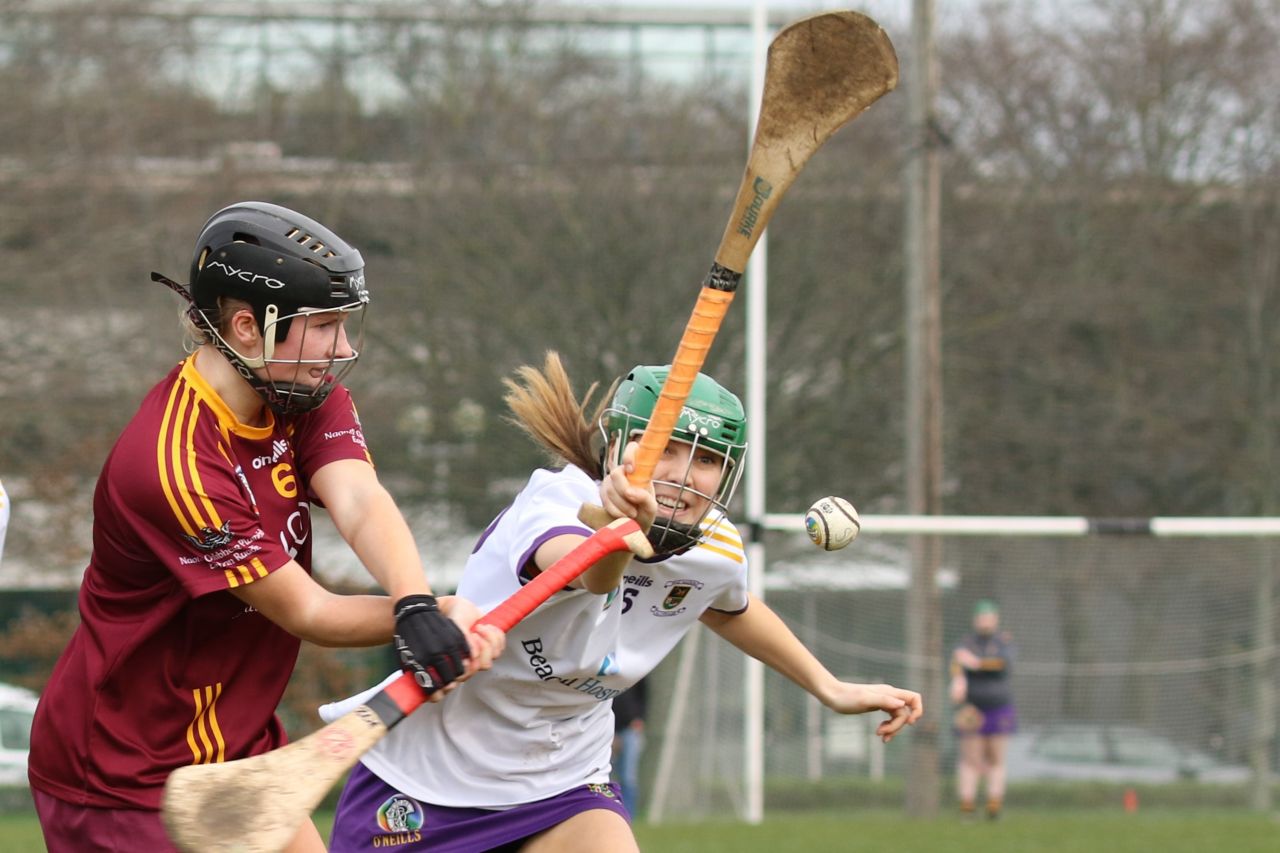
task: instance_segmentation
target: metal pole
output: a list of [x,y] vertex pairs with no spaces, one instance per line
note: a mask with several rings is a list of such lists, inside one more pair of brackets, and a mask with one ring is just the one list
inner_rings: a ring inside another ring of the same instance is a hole
[[[911,149],[906,172],[907,194],[905,262],[906,274],[906,487],[908,511],[919,515],[940,513],[941,451],[941,348],[939,279],[940,168],[933,132],[937,72],[933,41],[934,0],[914,0],[912,23],[912,55],[916,67],[908,76]],[[912,574],[907,603],[906,625],[908,660],[907,685],[927,696],[942,697],[941,660],[941,611],[936,579],[941,550],[938,537],[916,536],[911,539]],[[905,804],[908,814],[918,818],[937,815],[939,804],[939,709],[935,699],[934,709],[912,731]]]

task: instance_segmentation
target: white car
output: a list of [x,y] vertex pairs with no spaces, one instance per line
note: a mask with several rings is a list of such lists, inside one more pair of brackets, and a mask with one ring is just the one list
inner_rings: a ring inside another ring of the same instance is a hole
[[28,782],[27,768],[32,721],[38,698],[36,693],[25,688],[7,684],[0,684],[0,786],[26,786]]
[[1180,745],[1163,736],[1136,726],[1075,723],[1062,723],[1027,728],[1010,737],[1006,762],[1008,780],[1087,780],[1123,783],[1159,783],[1183,780],[1219,783],[1243,783],[1251,778],[1250,768],[1240,765],[1226,765],[1203,752]]

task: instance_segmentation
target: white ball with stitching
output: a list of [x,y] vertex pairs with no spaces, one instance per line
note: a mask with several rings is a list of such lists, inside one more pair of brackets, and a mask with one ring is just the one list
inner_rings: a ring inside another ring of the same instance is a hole
[[818,546],[828,551],[840,550],[850,544],[860,532],[860,517],[852,505],[845,499],[835,496],[828,496],[820,499],[814,503],[805,515],[805,528],[811,540]]

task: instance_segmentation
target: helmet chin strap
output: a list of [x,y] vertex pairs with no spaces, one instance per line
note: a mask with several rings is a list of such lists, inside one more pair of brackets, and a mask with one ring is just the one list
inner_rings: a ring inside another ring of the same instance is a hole
[[702,537],[701,527],[697,525],[689,525],[669,519],[656,519],[646,534],[656,556],[668,556],[681,553],[698,544]]

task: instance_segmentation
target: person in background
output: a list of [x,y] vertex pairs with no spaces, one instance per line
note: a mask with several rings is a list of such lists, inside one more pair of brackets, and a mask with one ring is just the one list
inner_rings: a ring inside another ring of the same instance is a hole
[[620,789],[623,802],[633,819],[640,814],[639,768],[646,741],[647,679],[642,679],[613,699],[614,729],[613,770]]
[[994,820],[1000,816],[1006,788],[1006,756],[1009,737],[1017,729],[1017,718],[1010,678],[1015,651],[1010,633],[1000,630],[999,609],[994,601],[985,599],[975,603],[971,630],[952,651],[950,697],[957,707],[954,720],[959,746],[957,769],[957,793],[962,817],[973,817],[980,783],[986,780],[986,817]]
[[[79,623],[40,697],[31,737],[28,779],[49,852],[100,850],[172,851],[159,812],[167,775],[180,766],[231,761],[282,747],[288,738],[276,713],[303,640],[326,646],[373,646],[395,641],[403,666],[424,688],[443,688],[486,666],[502,646],[502,632],[466,633],[479,611],[461,598],[435,600],[409,527],[375,472],[351,395],[340,381],[359,358],[359,326],[369,299],[361,253],[326,227],[290,209],[262,202],[242,202],[217,211],[200,230],[187,286],[152,275],[186,299],[185,325],[195,350],[149,391],[102,466],[93,501],[92,554],[79,591]],[[334,595],[312,579],[312,505],[324,506],[339,532],[387,595]],[[322,839],[310,820],[300,828],[289,851],[324,851]]]

